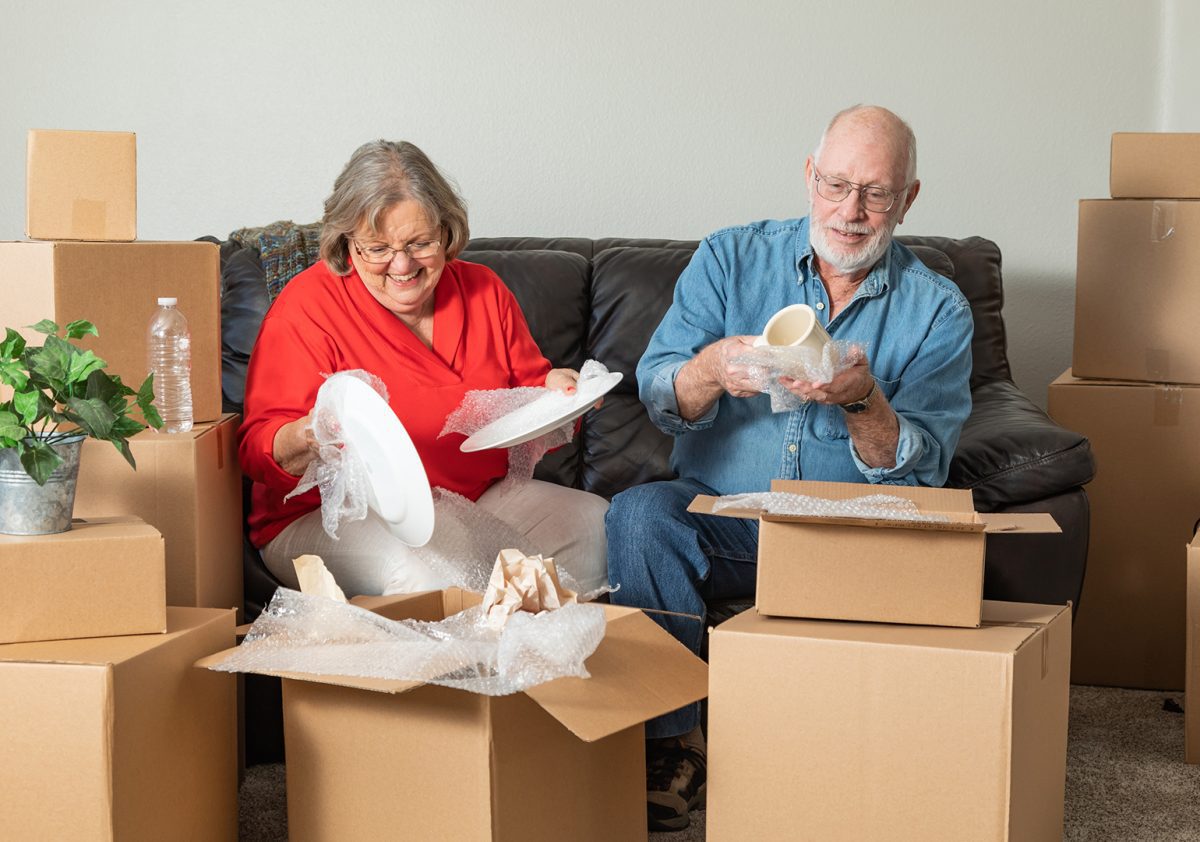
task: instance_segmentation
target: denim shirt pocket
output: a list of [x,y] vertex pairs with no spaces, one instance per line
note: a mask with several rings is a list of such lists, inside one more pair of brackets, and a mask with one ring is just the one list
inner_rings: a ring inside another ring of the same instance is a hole
[[[835,405],[821,405],[813,407],[817,414],[815,428],[817,438],[823,441],[832,441],[845,440],[849,438],[849,433],[845,418],[845,412]],[[885,380],[876,376],[876,380],[879,389],[890,402],[900,386],[900,380]]]

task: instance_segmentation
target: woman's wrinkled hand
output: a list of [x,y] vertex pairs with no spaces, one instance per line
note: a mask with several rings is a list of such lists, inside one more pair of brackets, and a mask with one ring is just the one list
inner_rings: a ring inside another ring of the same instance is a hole
[[305,416],[283,425],[276,433],[273,443],[273,457],[283,470],[290,474],[298,477],[303,475],[307,467],[319,455],[319,447],[313,432],[313,412]]

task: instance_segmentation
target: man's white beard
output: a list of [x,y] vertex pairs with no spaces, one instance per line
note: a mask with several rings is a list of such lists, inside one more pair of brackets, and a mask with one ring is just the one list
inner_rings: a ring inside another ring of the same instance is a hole
[[[841,274],[852,274],[872,267],[883,257],[891,243],[892,234],[899,221],[893,216],[879,226],[864,243],[853,249],[841,247],[831,242],[827,237],[824,227],[811,216],[811,202],[810,204],[810,242],[815,253],[825,262],[833,266]],[[834,220],[834,226],[851,233],[868,233],[872,230],[869,226],[859,223],[838,223]]]

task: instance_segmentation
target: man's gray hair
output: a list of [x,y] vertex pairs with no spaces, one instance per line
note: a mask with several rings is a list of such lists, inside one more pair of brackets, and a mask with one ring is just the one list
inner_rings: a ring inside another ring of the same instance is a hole
[[915,134],[906,122],[888,109],[877,106],[857,104],[841,111],[833,117],[823,132],[813,155],[814,161],[819,161],[828,136],[832,129],[845,118],[858,116],[865,119],[875,126],[886,129],[893,134],[895,140],[903,146],[905,158],[905,186],[910,185],[916,180],[917,168],[917,151]]
[[336,180],[332,192],[325,201],[320,240],[320,256],[335,274],[344,275],[350,273],[349,240],[362,224],[373,232],[378,232],[379,219],[396,204],[408,200],[417,201],[431,223],[443,229],[446,259],[451,261],[463,250],[470,236],[465,204],[456,189],[421,150],[412,143],[377,140],[359,146]]

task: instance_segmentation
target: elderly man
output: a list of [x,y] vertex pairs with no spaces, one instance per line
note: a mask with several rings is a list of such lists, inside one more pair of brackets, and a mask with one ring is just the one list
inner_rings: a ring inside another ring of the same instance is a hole
[[[675,613],[651,615],[693,650],[700,651],[707,599],[751,596],[754,592],[758,525],[749,520],[688,514],[685,508],[697,493],[722,495],[767,490],[773,478],[942,486],[970,401],[972,318],[968,303],[953,283],[931,271],[891,237],[918,195],[915,140],[909,126],[885,108],[856,106],[835,116],[805,166],[811,209],[808,218],[760,222],[724,229],[705,238],[677,283],[673,303],[653,336],[637,370],[640,395],[657,427],[675,436],[672,465],[680,479],[635,487],[615,497],[607,517],[609,573],[614,602]],[[749,349],[768,318],[782,307],[799,303],[810,304],[832,338],[861,344],[868,356],[827,382],[779,381],[805,400],[797,410],[777,413],[736,359]],[[678,829],[688,825],[688,811],[703,803],[707,765],[698,704],[647,723],[648,801],[652,829]]]

